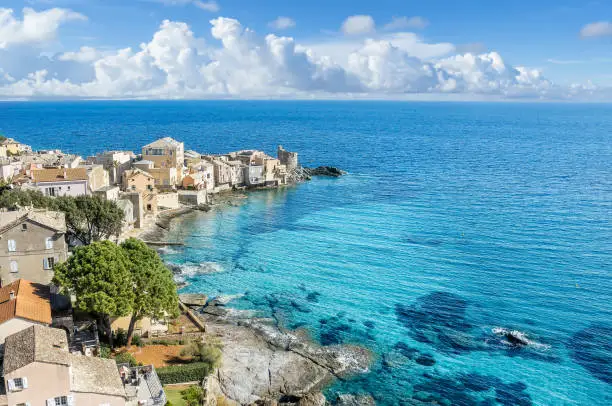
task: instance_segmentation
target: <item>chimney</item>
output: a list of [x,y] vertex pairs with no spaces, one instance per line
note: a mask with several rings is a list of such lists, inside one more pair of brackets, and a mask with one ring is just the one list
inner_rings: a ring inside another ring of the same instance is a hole
[[10,298],[10,300],[14,300],[15,298],[15,294],[14,290],[11,290],[9,294]]

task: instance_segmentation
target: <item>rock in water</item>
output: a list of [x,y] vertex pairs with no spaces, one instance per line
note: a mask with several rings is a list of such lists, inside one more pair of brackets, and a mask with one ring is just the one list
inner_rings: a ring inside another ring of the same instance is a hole
[[336,167],[328,166],[320,166],[316,168],[304,168],[304,171],[310,176],[322,176],[335,177],[339,177],[347,173]]
[[203,294],[193,293],[184,293],[179,295],[179,300],[184,304],[188,306],[205,306],[208,298],[207,295]]
[[342,394],[337,396],[335,405],[340,406],[375,406],[376,403],[372,397],[368,395],[358,395]]

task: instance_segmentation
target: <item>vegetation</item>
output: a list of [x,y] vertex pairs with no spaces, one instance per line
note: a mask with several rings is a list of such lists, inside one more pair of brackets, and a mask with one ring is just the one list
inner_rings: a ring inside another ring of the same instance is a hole
[[0,134],[0,142],[2,142],[6,140],[8,138],[2,134]]
[[132,340],[132,344],[136,345],[137,347],[141,347],[145,346],[145,342],[141,339],[140,335],[136,334],[134,334]]
[[98,196],[84,195],[75,197],[65,196],[55,198],[46,196],[37,190],[21,190],[17,189],[11,190],[6,189],[0,195],[0,208],[16,209],[22,207],[31,206],[35,208],[42,208],[64,212],[66,217],[67,235],[69,241],[77,241],[84,245],[118,236],[121,232],[124,216],[123,211],[117,206],[115,202],[106,200]]
[[150,344],[155,345],[173,346],[176,345],[184,345],[186,341],[182,340],[161,339],[152,339],[154,340],[150,340]]
[[89,312],[97,315],[109,341],[111,348],[113,347],[113,338],[110,325],[112,317],[126,316],[131,313],[135,297],[131,275],[129,269],[130,263],[122,249],[117,245],[109,241],[101,241],[85,246],[76,248],[72,256],[66,262],[55,265],[53,282],[62,288],[65,293],[75,294],[76,298],[76,309]]
[[194,385],[181,391],[181,397],[185,402],[187,406],[200,406],[204,404],[205,398],[205,392],[201,386],[197,385]]
[[138,365],[138,363],[135,358],[131,353],[127,352],[122,352],[115,355],[115,362],[118,364],[129,364],[130,367],[134,367]]
[[181,351],[181,356],[190,358],[192,362],[205,363],[210,365],[212,371],[220,365],[222,354],[221,350],[222,346],[219,341],[209,341],[205,342],[197,341],[192,342]]
[[128,260],[134,294],[131,317],[127,334],[127,347],[131,346],[135,323],[144,317],[160,319],[166,316],[177,317],[179,313],[178,308],[178,297],[172,273],[164,264],[156,251],[150,248],[140,240],[130,238],[121,244],[121,248],[125,253]]
[[213,370],[209,364],[204,362],[200,363],[192,363],[184,365],[174,365],[155,369],[160,379],[161,383],[165,385],[170,384],[190,382],[200,382],[209,374],[213,371]]
[[100,356],[101,358],[110,359],[111,357],[112,351],[110,347],[106,345],[102,344],[100,347]]

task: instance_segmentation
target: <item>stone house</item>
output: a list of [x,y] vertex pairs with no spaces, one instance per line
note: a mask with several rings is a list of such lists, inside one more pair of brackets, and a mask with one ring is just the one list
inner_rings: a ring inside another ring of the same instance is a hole
[[78,168],[82,168],[86,169],[88,180],[88,188],[89,192],[93,192],[97,190],[101,189],[110,185],[109,173],[102,165],[96,164],[91,164],[89,165],[82,165]]
[[93,194],[100,197],[105,200],[113,201],[117,201],[119,199],[120,189],[118,186],[113,185],[109,185],[98,189],[93,192]]
[[50,290],[49,286],[30,282],[30,281],[19,279],[0,288],[0,344],[5,342],[6,337],[23,330],[33,325],[44,325],[49,326],[52,322],[52,314],[50,298]]
[[49,169],[39,169],[31,171],[32,186],[36,187],[44,194],[48,196],[74,196],[85,195],[89,193],[89,177],[85,168],[53,168]]
[[7,138],[1,141],[0,140],[0,144],[4,147],[5,152],[4,156],[11,155],[17,155],[20,153],[30,150],[29,146],[21,143],[11,138]]
[[65,405],[126,406],[126,394],[115,360],[73,354],[69,352],[68,340],[65,330],[36,325],[6,337],[3,365],[8,405]]
[[142,156],[143,160],[153,161],[154,167],[150,172],[157,180],[157,185],[162,186],[176,186],[180,184],[184,175],[184,143],[175,140],[169,137],[166,137],[155,141],[142,147]]
[[103,166],[109,173],[109,181],[113,184],[120,184],[123,177],[123,173],[131,167],[131,163],[135,157],[134,153],[130,151],[104,151],[106,152],[99,153],[91,159],[94,163],[103,165]]
[[155,178],[149,173],[143,170],[136,168],[124,172],[122,185],[122,189],[127,192],[155,192]]
[[65,239],[66,227],[64,213],[44,210],[21,210],[19,211],[0,212],[0,277],[3,285],[24,277],[33,282],[45,284],[49,284],[53,276],[53,267],[55,263],[62,262],[67,259],[68,251]]

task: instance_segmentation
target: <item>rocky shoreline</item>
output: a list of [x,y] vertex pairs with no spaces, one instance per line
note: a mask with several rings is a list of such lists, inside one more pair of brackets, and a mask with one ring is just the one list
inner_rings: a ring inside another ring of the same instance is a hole
[[[221,367],[206,380],[205,384],[209,398],[208,404],[213,404],[222,399],[232,404],[287,405],[299,405],[303,406],[332,404],[343,405],[373,405],[374,401],[366,396],[340,395],[335,399],[326,399],[322,392],[337,379],[346,379],[353,375],[367,372],[373,358],[370,350],[354,345],[342,345],[322,346],[314,342],[304,331],[282,331],[273,320],[254,317],[251,312],[238,311],[225,306],[225,302],[213,300],[203,305],[192,303],[191,307],[206,325],[208,338],[218,339],[223,345]],[[138,237],[150,242],[163,242],[173,220],[179,217],[197,211],[198,207],[186,207],[160,214]],[[227,206],[241,205],[246,196],[239,191],[216,196],[216,203],[202,211],[221,210]],[[180,267],[169,266],[176,275],[180,274]]]
[[208,335],[217,339],[223,344],[223,354],[221,367],[206,382],[207,391],[216,399],[222,399],[245,405],[254,404],[266,404],[323,405],[327,403],[322,391],[336,379],[345,379],[356,374],[367,372],[372,360],[372,354],[366,349],[352,345],[321,346],[313,342],[307,335],[300,332],[279,330],[270,319],[253,318],[240,312],[230,310],[212,301],[198,310],[200,315],[206,325]]

